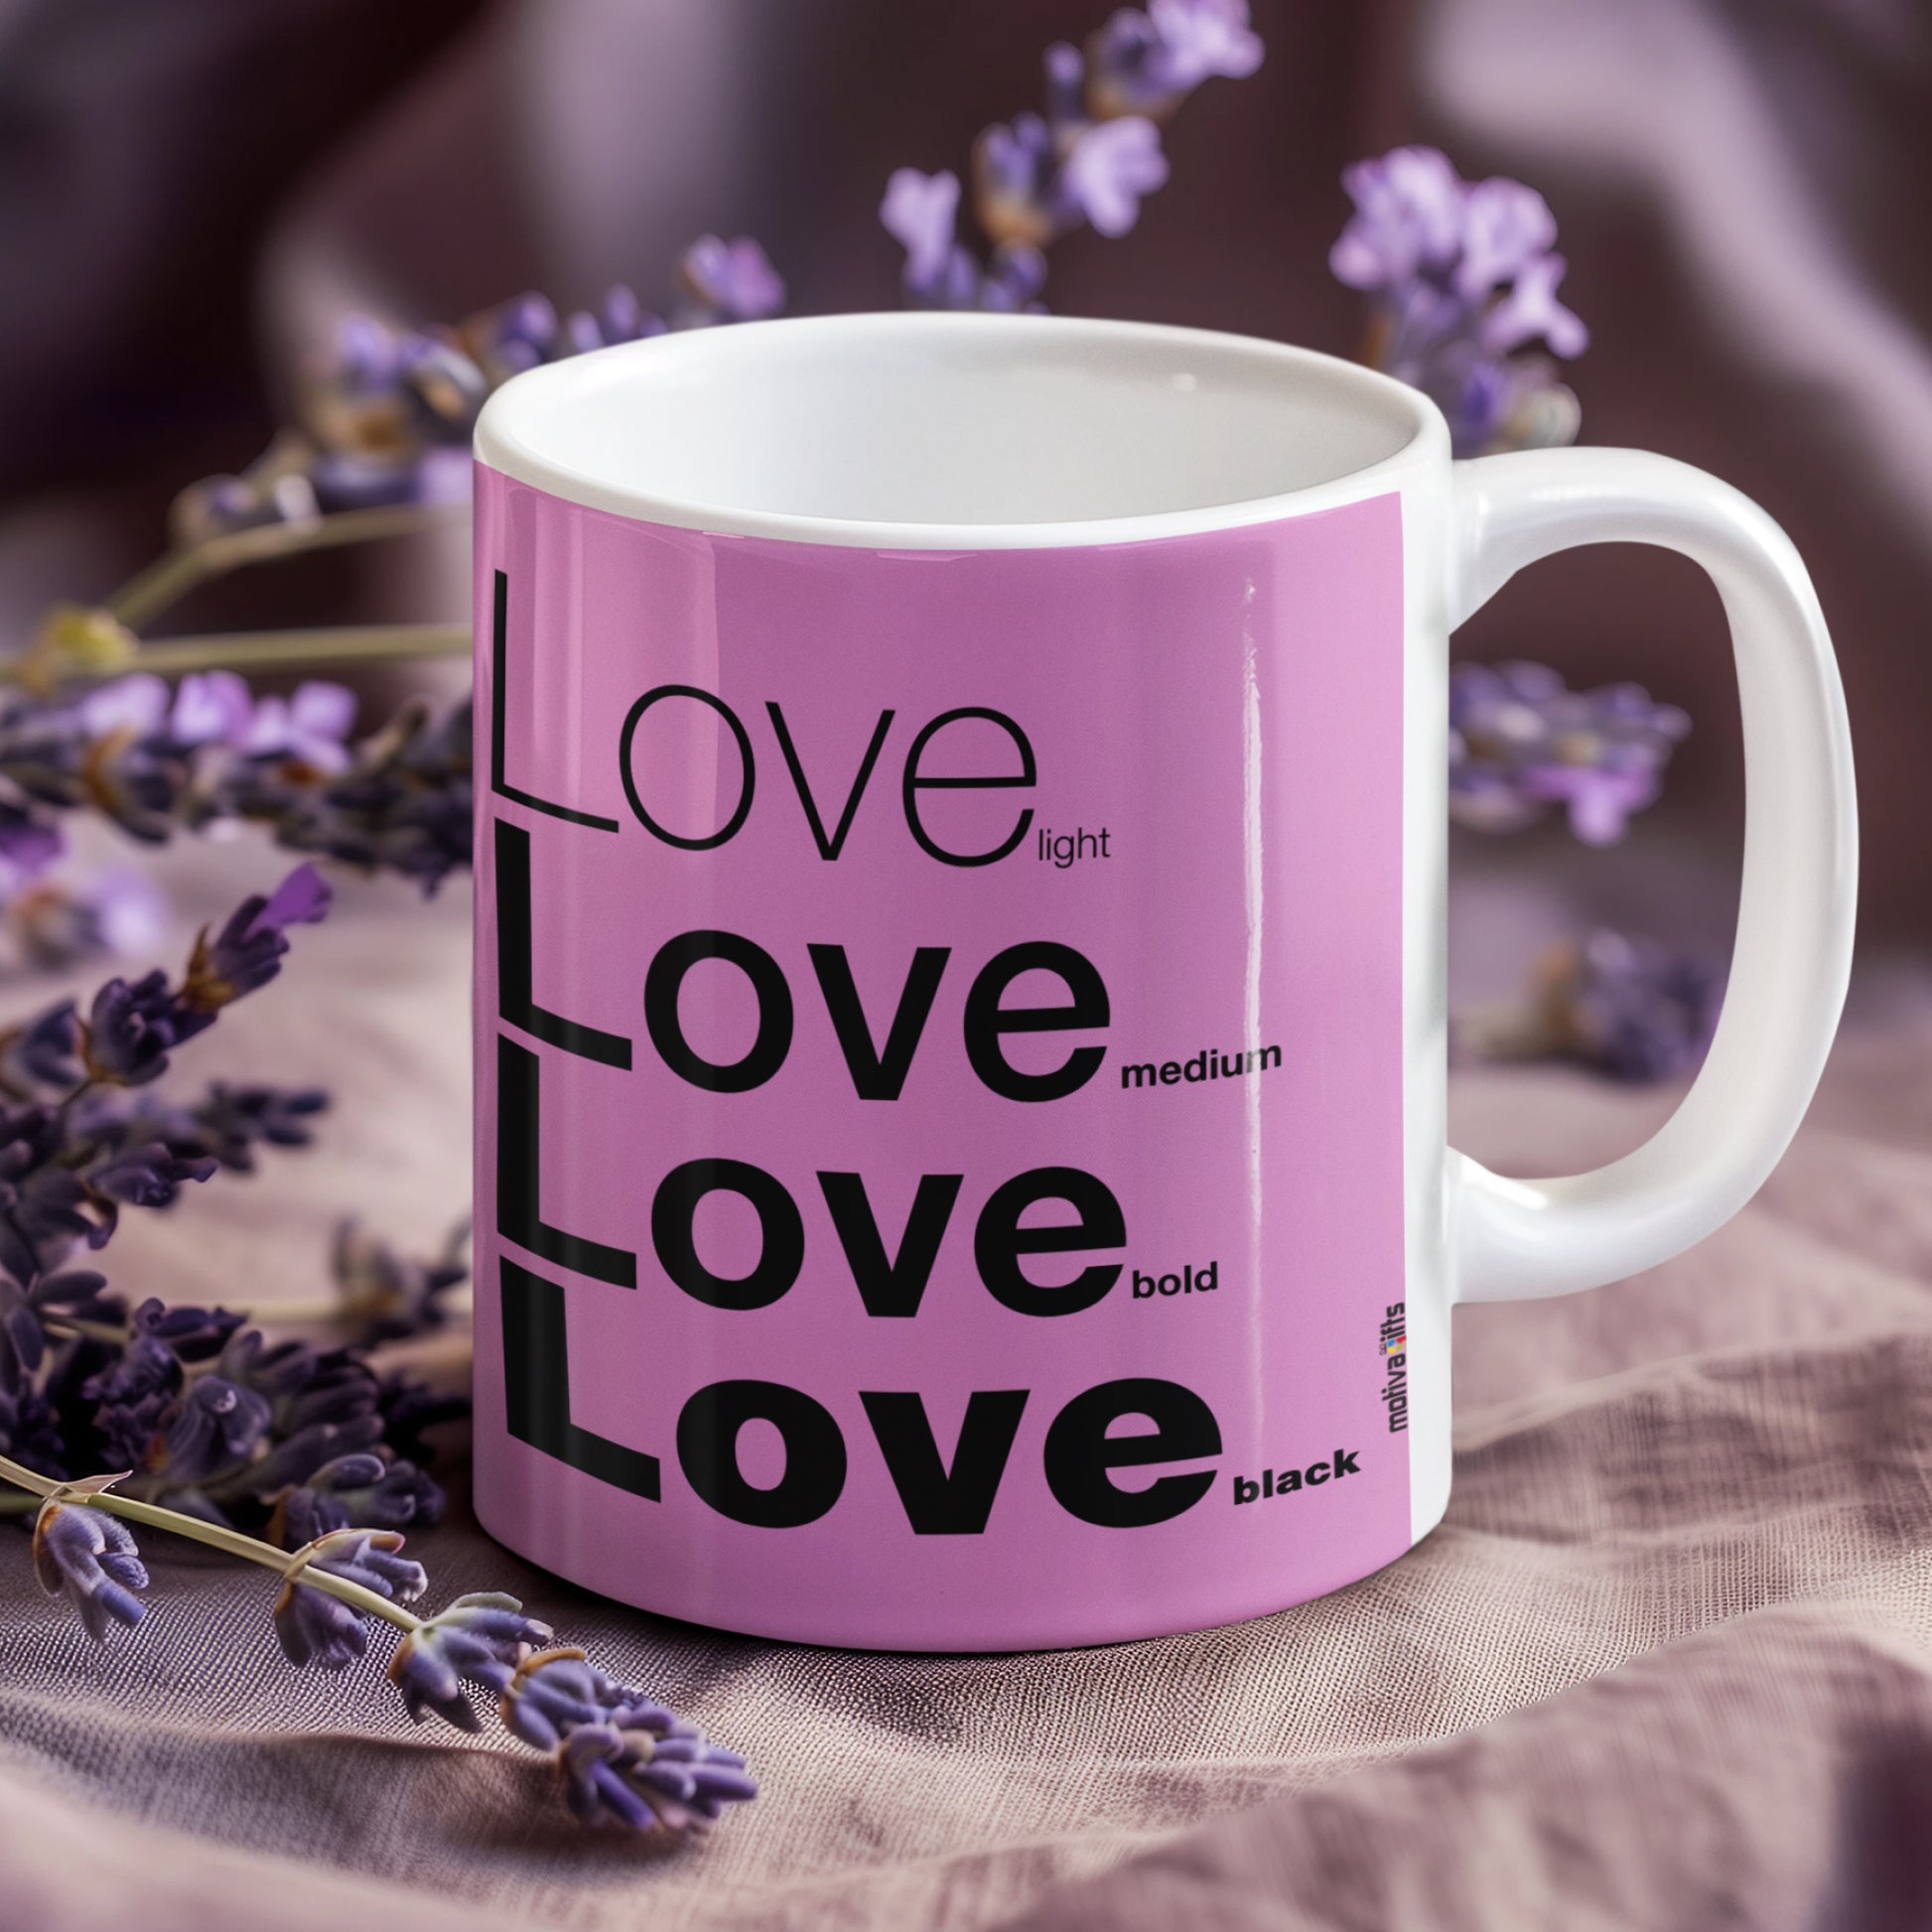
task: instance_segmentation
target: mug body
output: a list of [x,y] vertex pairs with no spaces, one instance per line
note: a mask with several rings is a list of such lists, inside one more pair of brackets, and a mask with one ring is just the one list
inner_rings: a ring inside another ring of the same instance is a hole
[[550,1570],[633,1605],[737,1631],[852,1647],[980,1651],[1095,1643],[1208,1626],[1281,1608],[1377,1570],[1435,1525],[1449,1491],[1448,1323],[1443,1245],[1447,431],[1425,399],[1347,363],[1235,337],[1049,319],[892,315],[751,325],[624,345],[516,377],[480,424],[477,507],[477,1505],[492,1535]]

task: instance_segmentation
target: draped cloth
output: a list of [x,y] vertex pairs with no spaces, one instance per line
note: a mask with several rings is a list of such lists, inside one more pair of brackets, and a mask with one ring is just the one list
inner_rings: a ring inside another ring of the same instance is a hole
[[[665,1624],[549,1581],[484,1539],[462,1508],[410,1542],[438,1598],[496,1587],[749,1756],[765,1793],[698,1847],[584,1834],[564,1815],[546,1765],[502,1737],[411,1728],[373,1656],[341,1679],[287,1670],[267,1625],[273,1581],[146,1535],[154,1610],[100,1652],[32,1581],[26,1538],[0,1530],[0,1932],[571,1928],[1060,1927],[1922,1927],[1932,1912],[1932,986],[1908,973],[1865,995],[1795,1148],[1756,1202],[1691,1255],[1613,1290],[1456,1314],[1456,1471],[1448,1521],[1409,1557],[1341,1593],[1230,1629],[1064,1655],[930,1659],[818,1652]],[[577,305],[621,278],[662,302],[675,250],[704,229],[759,234],[807,310],[890,305],[897,259],[871,216],[890,168],[960,166],[975,126],[1028,104],[1037,44],[1108,11],[991,0],[947,13],[878,0],[558,0],[389,8],[372,0],[0,0],[0,617],[17,639],[52,598],[90,598],[152,553],[166,493],[200,470],[243,465],[265,441],[271,388],[348,306],[411,322],[454,316],[533,284]],[[1347,351],[1360,311],[1325,275],[1344,160],[1409,139],[1439,141],[1467,174],[1514,173],[1551,198],[1594,344],[1575,369],[1587,440],[1649,447],[1711,467],[1766,503],[1810,560],[1843,653],[1865,806],[1868,932],[1923,940],[1932,518],[1932,276],[1913,219],[1932,170],[1932,15],[1912,0],[1368,0],[1348,8],[1255,0],[1268,65],[1187,104],[1167,132],[1174,173],[1128,239],[1057,248],[1049,294],[1058,308],[1246,330]],[[106,1259],[126,1292],[252,1305],[319,1292],[330,1225],[344,1209],[426,1249],[469,1202],[466,898],[351,886],[330,925],[300,932],[289,979],[189,1049],[199,1071],[327,1082],[339,1099],[320,1146],[127,1223]],[[1618,854],[1563,854],[1561,903],[1511,898],[1521,846],[1468,853],[1454,946],[1492,993],[1534,938],[1603,915],[1667,934],[1727,927],[1738,784],[1733,701],[1714,598],[1687,565],[1616,551],[1539,565],[1466,628],[1463,654],[1547,658],[1579,682],[1633,674],[1698,721],[1667,795]],[[1516,1173],[1564,1171],[1627,1149],[1672,1103],[1551,1068],[1457,1075],[1457,1144]],[[251,621],[454,614],[464,573],[445,556],[357,581],[365,609],[323,612],[258,587]],[[247,845],[170,864],[185,927],[279,874]],[[0,1025],[52,995],[10,985]]]
[[[1065,1654],[934,1658],[830,1652],[717,1634],[623,1609],[542,1576],[488,1541],[467,1517],[461,1459],[443,1469],[460,1501],[445,1525],[410,1539],[439,1602],[464,1589],[507,1588],[610,1671],[650,1691],[750,1757],[764,1794],[692,1847],[583,1832],[564,1813],[548,1766],[501,1733],[412,1728],[381,1672],[387,1634],[343,1678],[289,1671],[268,1627],[275,1580],[145,1532],[153,1610],[100,1651],[33,1581],[25,1535],[0,1534],[0,1918],[8,1932],[340,1927],[347,1911],[418,1928],[1098,1927],[1919,1926],[1932,1910],[1932,991],[1905,977],[1847,1031],[1807,1128],[1759,1199],[1703,1247],[1641,1279],[1563,1302],[1463,1309],[1455,1318],[1456,1471],[1448,1521],[1409,1557],[1342,1592],[1234,1628]],[[261,1303],[320,1291],[329,1226],[346,1205],[397,1239],[427,1247],[468,1193],[465,892],[425,908],[405,889],[348,887],[329,924],[299,931],[286,978],[182,1053],[182,1067],[328,1081],[338,1099],[319,1146],[207,1183],[164,1216],[130,1216],[106,1259],[130,1293]],[[1675,1096],[1618,1091],[1560,1068],[1457,1075],[1457,1142],[1516,1171],[1592,1163],[1635,1141]],[[211,913],[278,864],[252,845],[169,864],[184,921]]]

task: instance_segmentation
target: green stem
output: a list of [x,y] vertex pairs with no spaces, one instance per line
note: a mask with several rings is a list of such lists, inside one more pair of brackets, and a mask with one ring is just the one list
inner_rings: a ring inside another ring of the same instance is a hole
[[43,1325],[51,1332],[69,1336],[90,1338],[117,1345],[124,1345],[129,1337],[129,1331],[123,1326],[86,1320],[53,1313],[45,1318]]
[[130,629],[139,631],[199,584],[257,562],[376,539],[414,534],[439,527],[452,526],[468,518],[469,505],[408,505],[335,513],[304,521],[269,524],[217,535],[170,552],[137,574],[105,601],[101,608]]
[[[63,1498],[70,1505],[96,1508],[129,1521],[180,1535],[284,1576],[288,1574],[291,1553],[231,1529],[157,1505],[122,1496],[110,1490]],[[300,1572],[300,1582],[334,1596],[364,1614],[378,1617],[407,1633],[420,1628],[423,1621],[405,1607],[357,1584],[329,1572],[309,1567]],[[43,1499],[61,1490],[64,1485],[0,1454],[0,1479]]]
[[132,668],[170,676],[215,668],[247,672],[317,669],[353,663],[404,661],[469,653],[473,636],[469,624],[411,624],[295,628],[266,632],[214,633],[175,637],[142,645],[132,660],[103,675],[123,675]]
[[[368,662],[406,662],[470,652],[473,633],[467,624],[414,624],[300,628],[263,632],[214,633],[177,637],[142,645],[131,657],[107,666],[63,668],[63,683],[100,682],[141,670],[169,676],[219,668],[242,672],[305,671]],[[23,659],[0,659],[0,684],[22,682]]]

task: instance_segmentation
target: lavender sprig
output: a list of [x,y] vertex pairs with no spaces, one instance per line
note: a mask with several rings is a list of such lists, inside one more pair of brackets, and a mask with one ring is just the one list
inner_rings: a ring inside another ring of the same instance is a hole
[[392,1531],[345,1527],[324,1532],[292,1553],[214,1523],[123,1494],[123,1477],[109,1475],[69,1482],[50,1479],[0,1453],[0,1480],[41,1499],[35,1527],[34,1562],[43,1587],[72,1602],[90,1639],[105,1643],[116,1625],[133,1630],[148,1608],[136,1594],[150,1580],[126,1521],[169,1531],[278,1573],[282,1583],[270,1618],[283,1654],[294,1667],[343,1671],[367,1654],[371,1618],[387,1622],[401,1632],[387,1671],[413,1721],[437,1718],[467,1731],[482,1728],[473,1692],[495,1700],[498,1719],[511,1734],[551,1758],[570,1809],[581,1821],[699,1837],[731,1805],[757,1797],[743,1760],[649,1698],[592,1669],[581,1649],[552,1647],[553,1632],[507,1594],[471,1592],[428,1618],[408,1609],[429,1587],[423,1567],[401,1556],[404,1538]]
[[1043,108],[984,128],[973,149],[973,210],[989,248],[983,256],[958,237],[961,182],[956,173],[900,168],[889,180],[879,218],[905,251],[901,281],[905,301],[915,308],[1008,312],[1037,310],[1046,272],[1045,248],[1083,224],[1114,238],[1136,225],[1142,201],[1165,184],[1169,171],[1158,127],[1198,84],[1212,76],[1246,77],[1261,65],[1263,45],[1250,26],[1247,0],[1151,0],[1147,9],[1121,8],[1080,49],[1058,42],[1045,51]]
[[1506,177],[1466,183],[1440,150],[1406,146],[1350,166],[1341,179],[1356,208],[1329,256],[1332,274],[1371,297],[1371,323],[1364,360],[1427,392],[1446,412],[1457,457],[1573,442],[1581,416],[1577,398],[1559,377],[1553,357],[1573,358],[1588,345],[1587,329],[1556,296],[1568,264],[1555,249],[1557,223],[1539,193]]
[[261,459],[239,475],[211,477],[180,494],[171,516],[176,543],[189,546],[241,529],[375,508],[460,502],[470,495],[470,439],[483,404],[495,387],[524,369],[604,346],[679,330],[765,318],[782,310],[786,286],[757,241],[706,235],[686,250],[675,268],[675,300],[663,315],[645,309],[627,286],[616,285],[595,307],[563,315],[541,294],[527,293],[449,328],[400,332],[362,315],[345,322],[332,355],[310,371],[299,392],[300,425],[280,435]]
[[[197,938],[184,974],[108,980],[82,1012],[67,1001],[0,1036],[0,1449],[53,1478],[105,1463],[126,1469],[122,1493],[220,1525],[304,1541],[350,1524],[385,1531],[437,1519],[443,1494],[425,1470],[426,1434],[460,1407],[403,1377],[382,1377],[352,1350],[269,1342],[237,1312],[144,1301],[131,1309],[95,1272],[70,1265],[76,1251],[104,1248],[125,1208],[162,1208],[221,1168],[248,1170],[260,1145],[301,1145],[326,1097],[317,1091],[217,1084],[186,1107],[155,1096],[175,1053],[281,973],[292,927],[324,916],[330,891],[306,865]],[[442,1321],[445,1296],[466,1274],[459,1246],[417,1264],[364,1235],[345,1244],[350,1308],[360,1333],[400,1337]]]
[[1580,692],[1569,688],[1559,673],[1543,665],[1514,661],[1499,666],[1459,663],[1450,672],[1450,814],[1455,822],[1486,833],[1519,831],[1561,807],[1575,835],[1588,845],[1609,845],[1622,838],[1629,817],[1654,802],[1673,752],[1691,728],[1682,709],[1655,701],[1641,686],[1627,682]]
[[283,847],[408,878],[430,893],[470,860],[474,803],[470,701],[439,711],[422,700],[410,701],[383,730],[350,746],[353,700],[340,685],[306,683],[288,700],[253,697],[240,677],[220,672],[186,678],[172,698],[159,678],[140,673],[78,693],[46,698],[19,693],[0,701],[0,903],[26,904],[44,955],[72,954],[94,936],[127,945],[153,926],[151,888],[145,916],[125,886],[113,905],[61,919],[45,902],[48,871],[65,847],[59,816],[74,809],[98,810],[138,841],[158,845],[176,834],[241,822],[262,824]]

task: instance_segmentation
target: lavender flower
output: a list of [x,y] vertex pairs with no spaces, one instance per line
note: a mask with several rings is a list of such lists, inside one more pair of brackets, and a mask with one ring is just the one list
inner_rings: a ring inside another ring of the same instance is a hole
[[112,1230],[115,1212],[121,1204],[160,1209],[174,1204],[184,1183],[207,1181],[220,1165],[210,1156],[183,1156],[159,1142],[111,1153],[88,1168],[85,1179],[99,1214],[94,1232],[102,1241]]
[[552,1756],[572,1811],[586,1823],[617,1822],[638,1830],[661,1826],[679,1835],[704,1833],[730,1805],[758,1795],[742,1756],[713,1744],[694,1725],[591,1667],[581,1650],[548,1647],[553,1633],[506,1593],[471,1592],[426,1619],[405,1607],[425,1594],[428,1579],[420,1565],[401,1556],[402,1536],[361,1526],[323,1532],[289,1555],[194,1514],[129,1504],[105,1493],[124,1478],[98,1475],[72,1483],[42,1477],[7,1454],[21,1404],[0,1395],[0,1480],[41,1495],[33,1558],[45,1587],[71,1598],[91,1639],[104,1642],[113,1623],[136,1626],[146,1607],[133,1594],[150,1581],[119,1513],[138,1506],[143,1519],[281,1573],[271,1620],[282,1651],[293,1667],[343,1672],[366,1655],[372,1616],[394,1624],[402,1633],[387,1670],[415,1722],[435,1716],[466,1731],[482,1727],[470,1693],[481,1690],[498,1699],[498,1715],[516,1735]]
[[702,1834],[720,1817],[726,1804],[754,1799],[759,1789],[746,1772],[744,1759],[695,1735],[660,1737],[645,1731],[593,1724],[576,1729],[562,1744],[558,1759],[571,1811],[581,1822],[592,1825],[614,1822],[641,1832],[656,1823],[678,1834]]
[[1009,312],[1035,309],[1045,275],[1044,247],[1083,223],[1108,236],[1124,235],[1136,223],[1142,200],[1164,184],[1169,174],[1157,122],[1210,74],[1251,74],[1261,60],[1261,43],[1249,28],[1247,0],[1154,0],[1148,11],[1121,9],[1081,50],[1058,42],[1044,54],[1043,107],[984,128],[973,149],[974,210],[992,250],[983,262],[958,236],[959,177],[900,168],[889,180],[879,218],[906,252],[901,283],[912,307]]
[[437,1519],[443,1504],[442,1492],[426,1474],[403,1459],[390,1460],[372,1451],[356,1451],[330,1459],[281,1496],[270,1523],[271,1539],[293,1547],[349,1525],[390,1530]]
[[74,1003],[69,999],[49,1008],[35,1019],[0,1035],[0,1082],[20,1097],[28,1097],[38,1086],[65,1092],[83,1078],[77,1056],[79,1030]]
[[19,853],[14,894],[23,947],[36,957],[68,957],[96,942],[131,951],[152,940],[156,900],[151,885],[115,875],[84,892],[51,893],[45,876],[21,884],[20,867],[60,844],[52,812],[96,808],[147,843],[243,819],[263,823],[284,846],[402,873],[432,892],[451,871],[469,863],[472,819],[471,717],[468,700],[439,714],[420,699],[405,706],[388,726],[350,750],[344,747],[353,702],[340,685],[306,683],[291,700],[253,698],[230,672],[189,678],[171,701],[161,681],[144,674],[99,687],[79,698],[0,697],[0,904],[7,901],[6,840]]
[[60,857],[66,846],[59,828],[33,816],[24,805],[0,797],[0,895],[10,898],[25,885],[41,877]]
[[142,1620],[146,1607],[131,1592],[148,1587],[149,1578],[130,1533],[117,1518],[81,1502],[65,1500],[58,1493],[44,1501],[35,1521],[33,1557],[37,1577],[49,1594],[67,1595],[77,1608],[89,1636],[99,1643],[106,1639],[111,1621],[132,1629]]
[[172,1485],[196,1486],[252,1458],[266,1436],[270,1418],[269,1404],[252,1391],[211,1376],[196,1381],[188,1390],[165,1437],[158,1461]]
[[428,1260],[408,1258],[350,1218],[338,1223],[332,1254],[332,1271],[345,1318],[365,1347],[438,1328],[449,1319],[443,1297],[469,1279],[470,1269],[464,1257],[470,1235],[467,1221],[454,1230],[442,1253]]
[[279,843],[371,870],[389,870],[415,880],[432,894],[451,873],[470,865],[473,837],[472,708],[468,699],[439,717],[425,703],[406,705],[389,726],[359,747],[349,770],[321,786],[293,787],[277,776],[234,791],[230,806],[240,816],[268,821]]
[[39,1368],[48,1348],[48,1322],[107,1321],[120,1317],[120,1303],[103,1295],[104,1278],[88,1269],[36,1277],[27,1287],[0,1273],[0,1392],[18,1391],[27,1377]]
[[699,1729],[650,1699],[596,1670],[578,1648],[558,1647],[522,1657],[502,1694],[501,1716],[508,1728],[536,1748],[557,1754],[573,1812],[589,1824],[611,1819],[641,1830],[656,1821],[677,1832],[706,1829],[726,1804],[756,1797],[757,1787],[745,1774],[745,1759],[711,1744]]
[[882,222],[907,250],[901,283],[906,302],[914,308],[1015,313],[1037,307],[1035,299],[1045,278],[1045,257],[1031,243],[1008,241],[996,247],[985,269],[954,236],[960,190],[958,177],[949,171],[930,176],[905,167],[891,176],[881,211]]
[[1248,0],[1150,0],[1146,12],[1123,7],[1086,44],[1088,105],[1097,119],[1133,114],[1164,120],[1195,86],[1215,75],[1242,79],[1256,71],[1263,58],[1263,44],[1250,27]]
[[757,240],[742,236],[728,242],[715,235],[704,235],[687,250],[678,265],[678,282],[687,304],[676,319],[679,327],[704,327],[718,323],[759,320],[778,315],[786,299],[785,285]]
[[[929,175],[910,167],[896,170],[890,178],[880,211],[881,222],[905,250],[904,277],[907,294],[941,291],[949,279],[954,259],[965,257],[954,241],[961,186],[957,175],[949,170]],[[959,306],[944,302],[931,302],[922,306]]]
[[94,1406],[90,1428],[106,1458],[132,1468],[145,1468],[162,1435],[185,1380],[180,1357],[154,1336],[136,1332],[113,1359],[81,1385],[80,1395]]
[[388,1674],[399,1690],[412,1720],[419,1724],[432,1715],[471,1732],[481,1727],[467,1689],[475,1688],[500,1699],[508,1690],[523,1652],[549,1644],[554,1634],[548,1626],[523,1614],[519,1600],[500,1592],[467,1593],[405,1635],[393,1655]]
[[151,875],[137,868],[121,865],[84,880],[44,879],[8,897],[0,888],[0,908],[22,963],[41,970],[60,970],[98,955],[129,956],[146,953],[158,942],[165,928],[167,901]]
[[369,317],[352,317],[343,325],[332,354],[308,372],[300,394],[300,425],[278,436],[264,456],[239,475],[210,477],[181,493],[170,516],[176,542],[188,547],[239,529],[277,522],[299,522],[342,511],[465,501],[471,486],[470,437],[483,405],[493,388],[525,369],[593,349],[680,329],[759,319],[779,312],[786,285],[756,240],[705,235],[684,252],[675,269],[678,299],[669,321],[643,307],[628,286],[614,286],[595,307],[563,316],[543,294],[527,293],[449,328],[398,332]]
[[137,1087],[159,1077],[167,1068],[172,1049],[212,1023],[212,1014],[184,1010],[164,970],[155,969],[135,982],[111,979],[97,991],[82,1033],[82,1056],[88,1078],[98,1083]]
[[1681,709],[1655,702],[1642,687],[1627,683],[1575,692],[1548,666],[1517,662],[1493,667],[1466,663],[1453,666],[1450,679],[1450,811],[1454,821],[1487,832],[1514,831],[1535,823],[1556,803],[1566,808],[1573,833],[1587,844],[1606,845],[1621,839],[1629,816],[1654,801],[1673,751],[1691,728]]
[[429,1579],[420,1565],[396,1555],[405,1539],[391,1532],[341,1529],[305,1544],[297,1556],[306,1559],[298,1566],[292,1565],[273,1612],[274,1627],[284,1653],[296,1668],[345,1669],[365,1653],[368,1634],[365,1617],[350,1604],[301,1580],[305,1571],[333,1575],[399,1603],[413,1601],[425,1592]]
[[292,758],[321,771],[337,772],[345,768],[349,759],[344,744],[356,716],[355,695],[342,685],[312,680],[299,686],[289,699],[268,696],[258,702],[235,747],[249,757]]
[[235,1085],[217,1081],[195,1103],[184,1107],[160,1101],[145,1091],[125,1112],[108,1107],[83,1117],[83,1126],[104,1145],[159,1144],[181,1161],[207,1160],[235,1173],[253,1173],[257,1147],[300,1148],[313,1143],[313,1119],[329,1107],[329,1096],[322,1089],[281,1087],[255,1083]]
[[331,889],[312,865],[303,865],[293,870],[271,896],[254,895],[243,901],[210,941],[205,932],[195,945],[180,997],[181,1006],[198,1017],[208,1016],[275,979],[290,945],[286,930],[293,924],[318,922],[326,917],[333,896]]
[[1059,181],[1066,199],[1098,232],[1113,238],[1127,233],[1137,221],[1141,200],[1164,185],[1170,172],[1154,122],[1141,117],[1130,116],[1096,124],[1082,132],[1068,148]]
[[1577,403],[1546,355],[1526,351],[1541,342],[1555,357],[1574,357],[1587,345],[1587,331],[1555,296],[1567,264],[1554,250],[1556,223],[1547,204],[1535,191],[1503,177],[1467,184],[1439,150],[1411,146],[1345,169],[1342,182],[1357,208],[1329,255],[1336,278],[1374,298],[1368,361],[1429,394],[1448,415],[1457,456],[1573,441],[1578,421]]

